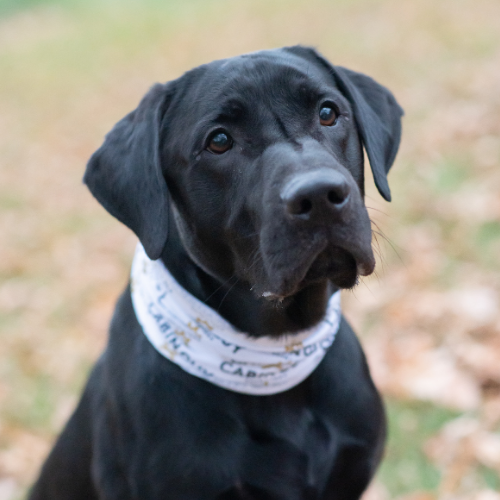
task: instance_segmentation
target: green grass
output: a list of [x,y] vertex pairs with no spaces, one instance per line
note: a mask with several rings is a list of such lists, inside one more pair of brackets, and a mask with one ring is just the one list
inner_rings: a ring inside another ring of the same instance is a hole
[[500,269],[500,221],[493,220],[491,221],[484,222],[475,230],[475,237],[473,240],[476,260],[481,262],[492,270],[496,270]]
[[[378,473],[378,477],[390,493],[392,498],[417,491],[423,491],[436,492],[441,478],[439,470],[429,461],[423,450],[426,441],[438,433],[446,423],[458,417],[460,413],[419,402],[388,399],[385,404],[389,423],[388,438],[385,457]],[[484,487],[496,491],[500,490],[500,477],[495,470],[480,465],[476,469],[476,481]]]
[[113,5],[117,7],[137,6],[141,5],[147,7],[148,3],[159,7],[170,4],[174,4],[178,0],[142,0],[144,1],[136,0],[58,0],[0,0],[0,17],[8,16],[31,8],[56,6],[59,8],[70,9],[79,8],[85,11],[98,8],[98,6]]
[[432,186],[438,196],[448,194],[458,190],[469,178],[471,174],[470,167],[461,160],[453,158],[446,158],[434,165],[434,169],[432,182]]
[[486,467],[482,466],[479,468],[479,472],[484,480],[485,485],[494,491],[500,491],[500,478],[499,474],[495,471]]
[[480,225],[477,230],[476,235],[476,241],[478,246],[483,248],[489,246],[494,243],[498,243],[500,240],[500,221],[489,221]]
[[6,16],[12,14],[21,10],[26,9],[40,5],[45,5],[53,3],[62,3],[62,1],[60,0],[0,0],[0,16]]
[[18,374],[16,378],[19,382],[19,386],[23,386],[23,391],[15,395],[3,411],[3,415],[4,423],[18,426],[20,425],[26,429],[34,431],[38,431],[49,428],[58,396],[55,384],[47,377],[41,377],[33,378],[25,373],[23,374]]
[[379,477],[391,494],[395,496],[420,490],[434,491],[439,483],[440,476],[438,471],[429,461],[422,449],[423,444],[448,421],[456,417],[458,413],[423,403],[400,401],[392,399],[386,401],[386,407],[389,425],[388,440],[385,457],[379,472]]

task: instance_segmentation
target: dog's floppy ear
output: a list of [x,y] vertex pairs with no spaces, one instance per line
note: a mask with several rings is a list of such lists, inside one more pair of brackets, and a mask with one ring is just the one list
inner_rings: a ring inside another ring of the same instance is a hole
[[172,94],[169,85],[156,84],[144,97],[137,108],[117,123],[107,135],[103,144],[93,155],[87,165],[84,181],[96,199],[115,217],[130,228],[138,236],[151,260],[159,258],[166,242],[167,236],[169,205],[168,189],[162,173],[159,150],[160,125]]
[[332,74],[340,90],[351,103],[358,129],[369,159],[373,174],[375,183],[380,193],[388,202],[392,199],[387,179],[387,174],[393,163],[400,144],[401,132],[401,119],[403,111],[390,91],[367,76],[339,66],[334,66],[313,49],[299,46],[287,48],[289,51],[320,64]]
[[375,183],[380,193],[387,201],[391,201],[391,194],[387,179],[387,174],[395,159],[399,147],[401,136],[401,119],[403,111],[390,91],[367,76],[339,66],[332,66],[333,72],[339,88],[352,104],[357,125],[369,159],[373,174]]

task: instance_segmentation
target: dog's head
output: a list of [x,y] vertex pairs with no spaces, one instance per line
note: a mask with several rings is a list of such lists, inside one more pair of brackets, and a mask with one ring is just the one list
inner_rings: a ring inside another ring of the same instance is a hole
[[91,191],[107,210],[135,232],[153,260],[160,256],[167,240],[170,215],[191,259],[207,273],[222,282],[235,275],[258,294],[273,297],[291,296],[311,283],[327,279],[340,288],[353,287],[359,275],[370,275],[375,265],[371,244],[370,221],[364,204],[363,145],[367,152],[377,188],[386,200],[391,200],[386,174],[393,163],[400,141],[402,111],[389,91],[368,77],[330,64],[312,49],[294,47],[277,50],[264,51],[202,65],[168,84],[154,86],[135,110],[120,121],[108,135],[103,145],[91,158],[84,179]]

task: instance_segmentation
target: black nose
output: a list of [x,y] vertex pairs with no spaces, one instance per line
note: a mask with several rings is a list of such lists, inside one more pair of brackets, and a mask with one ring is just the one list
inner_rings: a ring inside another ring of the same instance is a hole
[[350,187],[345,176],[341,173],[337,171],[329,169],[321,169],[310,172],[305,172],[295,175],[284,187],[281,193],[281,197],[285,204],[285,210],[291,216],[307,220],[313,220],[317,221],[330,220],[334,217],[339,215],[349,199]]

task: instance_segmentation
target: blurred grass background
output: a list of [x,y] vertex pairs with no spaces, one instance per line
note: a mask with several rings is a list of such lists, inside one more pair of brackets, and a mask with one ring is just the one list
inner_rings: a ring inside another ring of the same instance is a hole
[[250,51],[299,43],[315,46],[333,62],[369,74],[392,90],[406,111],[402,148],[390,177],[394,203],[386,204],[378,197],[369,175],[367,204],[382,233],[375,243],[380,255],[377,274],[344,296],[344,308],[364,343],[376,382],[386,396],[390,427],[386,459],[367,498],[374,500],[499,500],[500,480],[500,4],[497,0],[288,0],[136,0],[0,0],[0,500],[22,499],[44,457],[75,404],[90,367],[105,345],[108,322],[116,299],[127,280],[135,237],[97,205],[80,181],[86,161],[115,122],[132,109],[153,82],[171,80],[197,64]]

